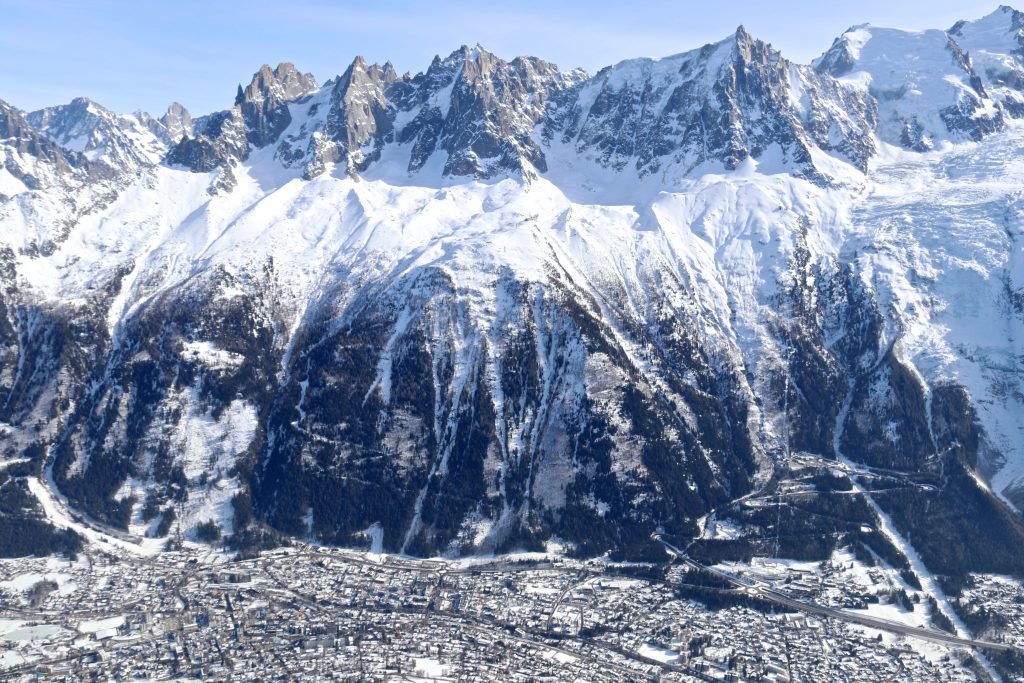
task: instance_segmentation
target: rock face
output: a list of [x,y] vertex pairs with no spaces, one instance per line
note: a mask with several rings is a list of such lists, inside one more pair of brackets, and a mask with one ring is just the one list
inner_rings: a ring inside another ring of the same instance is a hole
[[248,139],[249,133],[239,107],[198,118],[193,124],[193,137],[185,135],[171,150],[166,159],[167,164],[184,166],[195,172],[209,172],[230,162],[244,161],[248,156],[250,148]]
[[413,145],[408,167],[411,172],[421,169],[436,152],[448,154],[442,173],[447,176],[477,176],[486,178],[509,172],[523,172],[529,169],[546,170],[544,153],[531,134],[545,113],[548,100],[581,79],[582,73],[560,74],[555,66],[535,58],[518,58],[507,63],[479,47],[471,49],[464,47],[441,62],[435,61],[420,82],[412,81],[412,92],[404,93],[399,98],[401,110],[410,110],[414,115],[410,123],[399,131],[396,142]]
[[[47,138],[30,124],[23,113],[0,100],[0,133],[3,139],[3,169],[21,184],[20,190],[37,189],[63,181],[82,180],[88,175],[90,164],[83,154],[60,146]],[[4,184],[11,188],[16,186],[9,181]]]
[[731,171],[747,158],[759,158],[770,152],[798,173],[811,176],[820,174],[813,161],[813,149],[835,154],[863,171],[874,149],[875,103],[867,96],[804,67],[791,64],[767,44],[753,38],[741,27],[731,39],[663,60],[636,60],[609,67],[581,86],[573,101],[567,103],[551,133],[574,146],[576,152],[618,170],[632,165],[641,175],[656,173],[668,165],[679,165],[688,172],[701,166],[719,163]]
[[353,172],[364,169],[369,161],[377,158],[391,128],[394,112],[387,99],[386,90],[399,79],[391,67],[368,66],[360,56],[343,74],[325,88],[326,92],[306,110],[312,121],[287,138],[280,147],[279,156],[286,165],[304,167],[306,178],[321,174],[329,164],[341,163]]
[[[178,104],[161,117],[118,117],[84,99],[26,116],[0,104],[0,415],[0,457],[28,456],[85,515],[132,532],[160,536],[214,520],[237,547],[256,545],[271,531],[351,546],[377,539],[385,550],[430,555],[549,548],[586,555],[650,557],[652,531],[686,542],[703,535],[708,515],[742,514],[730,503],[784,482],[809,488],[817,507],[794,509],[787,522],[749,507],[737,525],[758,531],[745,540],[700,538],[693,551],[721,557],[771,552],[821,559],[837,546],[861,543],[874,513],[825,485],[840,458],[913,483],[878,501],[936,572],[958,577],[971,570],[1024,573],[1019,556],[997,549],[1024,541],[1024,526],[1012,505],[1024,500],[1024,435],[1020,431],[1024,284],[1019,189],[1011,178],[1024,138],[1006,119],[1017,117],[1020,15],[1005,9],[977,22],[916,34],[865,27],[848,30],[813,66],[794,64],[741,28],[725,40],[660,60],[628,60],[589,76],[529,56],[506,61],[479,47],[463,47],[414,76],[359,59],[321,87],[290,64],[260,68],[229,109],[194,119]],[[810,458],[824,473],[812,487],[792,473]],[[902,145],[905,154],[875,156],[883,145]],[[958,548],[954,555],[923,539],[936,537]],[[169,146],[162,161],[146,155],[160,143]]]
[[283,130],[292,122],[287,104],[317,90],[317,83],[311,74],[300,74],[291,63],[282,63],[272,70],[266,64],[254,75],[250,84],[243,91],[240,85],[235,104],[239,108],[247,129],[249,142],[256,147],[263,147],[275,141]]

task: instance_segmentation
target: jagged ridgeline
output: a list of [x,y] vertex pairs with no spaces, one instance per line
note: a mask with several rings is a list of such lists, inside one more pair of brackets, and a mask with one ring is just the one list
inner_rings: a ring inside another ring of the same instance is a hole
[[[668,58],[628,60],[590,75],[526,56],[506,61],[478,47],[460,49],[414,76],[359,59],[323,86],[290,64],[261,68],[225,111],[194,117],[177,103],[163,116],[117,115],[85,99],[27,114],[0,102],[0,454],[19,517],[47,523],[21,482],[38,475],[86,518],[133,534],[257,546],[282,535],[422,555],[549,549],[587,556],[659,558],[656,530],[707,558],[771,554],[824,559],[838,545],[903,566],[901,550],[873,530],[885,514],[933,571],[956,580],[972,570],[1024,574],[1020,504],[1024,501],[1022,207],[1013,173],[1024,143],[1017,120],[1024,112],[1023,15],[1004,7],[984,19],[922,34],[856,26],[811,65],[794,64],[741,28],[728,39]],[[728,537],[711,533],[710,519],[740,530]],[[887,54],[915,55],[895,71]]]

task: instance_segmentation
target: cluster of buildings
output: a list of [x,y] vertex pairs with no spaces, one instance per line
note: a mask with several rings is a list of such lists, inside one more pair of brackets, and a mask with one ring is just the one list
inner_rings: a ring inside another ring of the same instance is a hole
[[[794,612],[776,613],[739,604],[710,609],[685,588],[690,576],[680,567],[658,576],[640,567],[562,560],[437,562],[301,546],[268,552],[255,559],[234,560],[195,546],[146,558],[91,549],[75,562],[38,559],[0,560],[0,680],[194,680],[617,681],[877,681],[894,680],[975,681],[964,651]],[[884,588],[885,578],[856,569],[863,581],[851,580],[852,566],[749,566],[749,574],[829,602],[855,606],[866,599],[872,579]],[[1013,614],[1011,633],[1024,640],[1024,606],[1013,601],[1021,587],[998,582],[977,584],[989,606]]]

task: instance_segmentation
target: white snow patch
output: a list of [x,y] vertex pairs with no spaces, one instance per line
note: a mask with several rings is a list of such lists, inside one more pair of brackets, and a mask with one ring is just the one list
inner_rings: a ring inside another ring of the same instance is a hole
[[209,368],[226,370],[236,368],[245,361],[242,355],[221,349],[210,342],[204,341],[191,341],[183,344],[183,356],[204,365]]
[[126,618],[122,615],[98,620],[84,620],[78,623],[77,629],[80,633],[93,634],[110,629],[116,629],[122,626],[126,623]]
[[639,646],[638,653],[642,656],[667,664],[677,664],[680,658],[680,654],[676,651],[666,648],[648,643],[644,643]]

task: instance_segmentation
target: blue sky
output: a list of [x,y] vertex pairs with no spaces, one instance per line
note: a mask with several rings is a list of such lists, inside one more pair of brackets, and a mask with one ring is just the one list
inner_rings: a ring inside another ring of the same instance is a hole
[[0,98],[26,110],[64,102],[83,94],[119,112],[143,109],[159,115],[172,100],[182,101],[195,115],[230,106],[237,82],[246,82],[262,63],[294,62],[301,70],[313,72],[321,82],[344,70],[357,53],[372,61],[392,60],[399,72],[424,70],[434,54],[446,55],[463,44],[477,43],[506,58],[529,53],[568,67],[581,66],[591,71],[631,56],[666,56],[726,37],[740,24],[793,60],[805,62],[824,51],[838,34],[853,24],[866,23],[912,29],[947,28],[960,18],[978,18],[996,9],[997,3],[941,0],[865,0],[836,3],[825,0],[725,0],[713,2],[645,0],[641,2],[521,0],[495,3],[391,0],[383,3],[316,0],[174,0],[0,0]]

